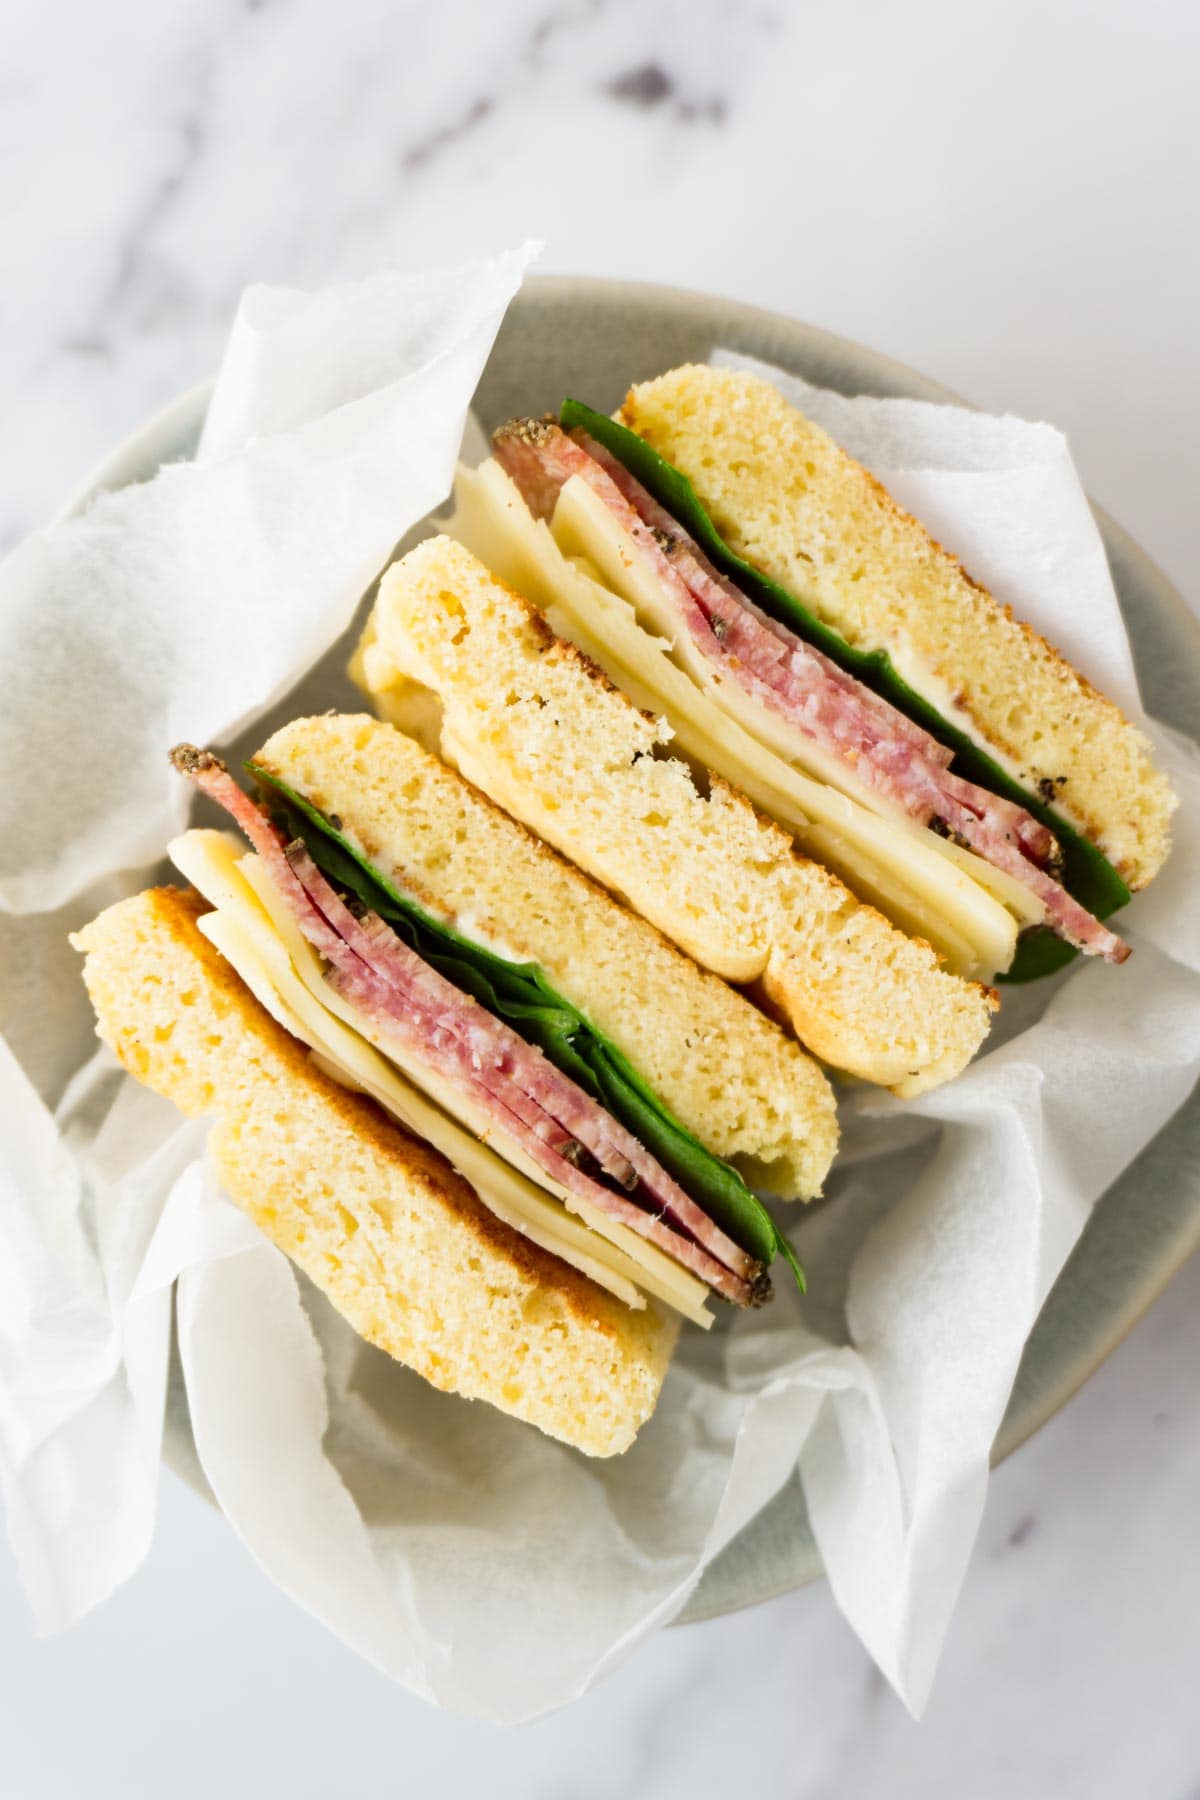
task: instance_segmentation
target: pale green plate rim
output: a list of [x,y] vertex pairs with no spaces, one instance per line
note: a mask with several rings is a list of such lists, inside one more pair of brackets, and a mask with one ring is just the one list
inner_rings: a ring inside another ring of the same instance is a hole
[[[821,329],[739,302],[663,286],[586,277],[532,276],[514,302],[481,382],[477,400],[486,418],[553,404],[569,388],[600,404],[614,404],[627,382],[701,355],[718,343],[747,351],[840,390],[964,403],[948,389],[893,360]],[[1200,1242],[1200,1097],[1194,1096],[1098,1204],[1028,1343],[992,1461],[1007,1457],[1061,1408],[1117,1346]],[[1200,626],[1159,568],[1106,513],[1095,507],[1134,644],[1148,710],[1183,730],[1200,716]],[[750,1606],[814,1580],[822,1571],[797,1487],[787,1488],[711,1566],[681,1617],[695,1621]],[[206,381],[180,395],[117,445],[60,510],[60,519],[80,510],[96,493],[150,477],[163,462],[191,452],[213,384]],[[177,1370],[168,1406],[163,1459],[192,1486],[211,1499],[195,1454]]]

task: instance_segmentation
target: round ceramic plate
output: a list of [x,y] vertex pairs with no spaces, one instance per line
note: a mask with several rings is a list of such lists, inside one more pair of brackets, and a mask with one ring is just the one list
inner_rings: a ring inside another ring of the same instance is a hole
[[[629,385],[685,361],[704,361],[718,344],[749,353],[841,392],[951,400],[958,396],[874,352],[789,319],[735,303],[660,287],[580,278],[533,277],[513,303],[478,388],[474,406],[486,429],[514,414],[556,409],[564,393],[582,394],[597,407],[614,409]],[[1063,1405],[1119,1342],[1200,1240],[1200,1095],[1196,1093],[1101,1200],[1043,1310],[1024,1355],[993,1457],[1005,1457]],[[1111,519],[1098,516],[1132,643],[1147,710],[1185,731],[1200,717],[1200,629],[1161,573]],[[821,1569],[796,1484],[785,1489],[710,1568],[683,1617],[695,1620],[743,1607],[813,1579]],[[209,390],[205,386],[184,395],[117,449],[65,511],[75,510],[97,491],[151,477],[162,462],[189,456],[196,445]],[[341,654],[324,662],[278,710],[279,721],[301,710],[362,703],[344,680]],[[171,1467],[202,1492],[206,1490],[193,1445],[177,1368],[171,1381],[164,1454]]]

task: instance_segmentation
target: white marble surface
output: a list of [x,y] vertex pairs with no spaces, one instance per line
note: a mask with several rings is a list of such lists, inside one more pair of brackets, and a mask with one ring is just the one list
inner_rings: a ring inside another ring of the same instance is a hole
[[[1046,416],[1068,429],[1088,484],[1196,602],[1195,428],[1200,246],[1195,227],[1200,118],[1194,99],[1200,15],[1190,1],[817,6],[579,0],[427,5],[317,0],[108,0],[105,6],[8,0],[0,73],[0,178],[6,245],[0,341],[1,542],[40,522],[107,446],[212,365],[240,286],[254,277],[315,283],[386,262],[447,257],[541,233],[549,269],[632,275],[726,292],[801,316],[892,352],[990,407]],[[567,1713],[511,1733],[435,1714],[391,1688],[273,1591],[217,1518],[168,1480],[155,1553],[137,1581],[67,1639],[34,1643],[6,1552],[0,1554],[0,1795],[6,1800],[355,1791],[571,1796],[707,1794],[739,1785],[805,1800],[945,1794],[972,1800],[1186,1800],[1200,1793],[1200,1527],[1200,1266],[1192,1266],[1073,1405],[996,1476],[978,1550],[926,1722],[911,1724],[817,1587],[735,1618],[667,1633]]]

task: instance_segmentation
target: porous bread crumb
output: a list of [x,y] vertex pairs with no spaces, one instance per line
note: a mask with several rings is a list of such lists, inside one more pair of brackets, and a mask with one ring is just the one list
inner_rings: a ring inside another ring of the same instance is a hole
[[499,1222],[441,1156],[400,1129],[369,1101],[342,1088],[318,1070],[303,1047],[272,1020],[197,928],[196,919],[207,908],[197,895],[166,888],[144,892],[107,909],[71,939],[86,956],[84,975],[102,1036],[131,1073],[191,1115],[213,1115],[209,1152],[226,1190],[272,1241],[298,1264],[361,1335],[446,1392],[482,1399],[593,1456],[625,1451],[655,1406],[679,1323],[653,1306],[633,1311]]
[[687,365],[632,388],[618,417],[689,478],[729,548],[805,602],[858,649],[885,649],[933,677],[932,701],[947,692],[982,744],[999,750],[1031,792],[1050,791],[1055,808],[1098,845],[1132,889],[1143,887],[1159,869],[1170,846],[1170,817],[1177,801],[1165,776],[1154,767],[1149,740],[1047,642],[966,574],[962,567],[867,471],[760,376],[702,365]]
[[778,882],[779,930],[761,979],[761,990],[775,1012],[790,1022],[800,1038],[836,1067],[850,1068],[864,1046],[873,1046],[872,1078],[903,1097],[913,1097],[955,1076],[975,1053],[999,1004],[996,991],[965,982],[938,965],[925,941],[906,936],[873,908],[862,904],[837,878],[815,865],[807,863]]
[[835,1067],[912,1095],[958,1071],[977,1050],[989,1026],[995,995],[944,971],[927,943],[907,938],[828,871],[798,854],[787,834],[716,776],[705,782],[669,750],[670,726],[636,708],[577,648],[554,637],[536,607],[505,585],[459,544],[443,536],[422,543],[386,572],[358,665],[365,683],[383,706],[394,684],[423,683],[442,703],[442,752],[497,802],[629,903],[703,966],[740,983],[761,983],[812,1053]]
[[341,823],[343,832],[368,859],[442,918],[541,966],[552,986],[576,1006],[618,1047],[682,1123],[755,1185],[791,1199],[818,1195],[837,1146],[836,1110],[828,1080],[808,1056],[744,998],[688,960],[651,925],[628,910],[455,773],[395,728],[368,716],[327,715],[290,722],[266,743],[254,759]]

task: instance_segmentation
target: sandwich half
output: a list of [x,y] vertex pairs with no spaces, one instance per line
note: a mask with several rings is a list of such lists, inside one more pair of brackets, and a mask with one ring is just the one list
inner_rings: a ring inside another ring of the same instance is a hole
[[1173,796],[1145,737],[1046,643],[978,586],[868,474],[758,376],[692,365],[632,389],[617,421],[567,400],[559,420],[515,420],[495,434],[495,461],[461,478],[459,518],[450,526],[501,569],[518,570],[566,631],[623,684],[632,677],[675,727],[683,747],[735,781],[812,851],[964,975],[1029,979],[1083,952],[1120,963],[1129,950],[1106,920],[1157,871],[1167,851]]
[[[549,597],[563,592],[572,566],[513,492],[508,501],[530,528],[520,554],[507,555],[508,536],[493,548],[520,592],[455,540],[443,535],[419,545],[386,573],[355,664],[358,678],[387,717],[425,732],[473,783],[634,907],[705,968],[754,990],[816,1056],[837,1069],[911,1095],[947,1079],[969,1062],[987,1032],[995,1002],[993,992],[946,969],[928,943],[901,931],[826,866],[835,859],[853,804],[827,788],[829,824],[808,834],[805,847],[823,856],[800,855],[791,838],[747,799],[748,777],[736,789],[717,773],[709,739],[665,718],[658,679],[680,687],[682,708],[695,690],[659,649],[660,674],[631,676],[612,659],[607,673],[567,637],[554,634],[560,613]],[[579,570],[591,598],[605,595],[599,584]],[[970,888],[967,878],[950,867],[949,882]],[[672,752],[675,742],[696,754],[686,761]],[[512,484],[494,464],[497,487]]]
[[858,464],[764,379],[745,373],[690,365],[631,389],[619,417],[627,427],[687,480],[731,553],[808,610],[853,652],[879,658],[881,679],[921,700],[952,745],[958,732],[975,748],[984,785],[1002,788],[995,770],[1020,790],[1019,804],[1045,806],[1066,860],[1072,833],[1098,852],[1132,892],[1147,885],[1167,857],[1175,795],[1154,761],[1149,740],[1047,642],[991,596]]
[[[251,796],[212,754],[181,745],[172,760],[245,834],[196,829],[175,840],[170,855],[205,903],[144,896],[134,924],[152,924],[211,968],[214,952],[259,1024],[305,1048],[327,1098],[331,1080],[390,1118],[402,1161],[414,1136],[437,1152],[491,1219],[492,1241],[530,1248],[578,1294],[593,1293],[605,1335],[627,1314],[711,1322],[710,1297],[753,1306],[770,1295],[770,1264],[778,1253],[803,1277],[756,1189],[803,1197],[818,1193],[837,1143],[832,1093],[815,1063],[752,1006],[685,958],[405,735],[373,719],[327,716],[288,725],[247,766],[259,789]],[[118,907],[79,935],[102,1030],[138,1075],[189,1105],[161,1019],[192,1005],[186,968],[160,1006],[154,973],[139,981]],[[396,1318],[365,1333],[408,1361],[403,1313],[415,1281],[436,1313],[444,1258],[414,1273],[402,1238],[389,1250],[376,1232],[361,1237],[363,1195],[346,1202],[332,1168],[302,1150],[293,1161],[301,1192],[321,1198],[325,1235],[322,1254],[303,1264],[359,1328],[362,1310],[346,1303],[337,1241],[367,1249]],[[522,1379],[520,1338],[498,1362],[487,1397],[541,1424],[543,1406]],[[482,1393],[470,1343],[456,1348],[454,1333],[413,1366],[436,1366],[459,1392]],[[591,1434],[554,1416],[543,1428],[591,1450],[624,1448],[639,1421],[630,1413]],[[276,1198],[254,1214],[289,1252],[311,1234]],[[220,1119],[246,1083],[230,1070],[196,1083]],[[640,1326],[612,1352],[618,1364],[667,1342],[666,1326]],[[278,1115],[278,1157],[290,1160],[294,1108]],[[234,1198],[253,1196],[259,1136]],[[208,1063],[223,1063],[219,1036],[201,1039]]]
[[132,1074],[192,1116],[211,1116],[210,1155],[226,1192],[315,1283],[361,1335],[444,1391],[488,1402],[590,1455],[623,1452],[654,1409],[679,1327],[676,1313],[654,1304],[634,1309],[502,1220],[447,1159],[398,1126],[378,1105],[320,1068],[299,1037],[262,1006],[199,926],[208,905],[198,894],[160,887],[113,905],[76,935],[100,1032]]

